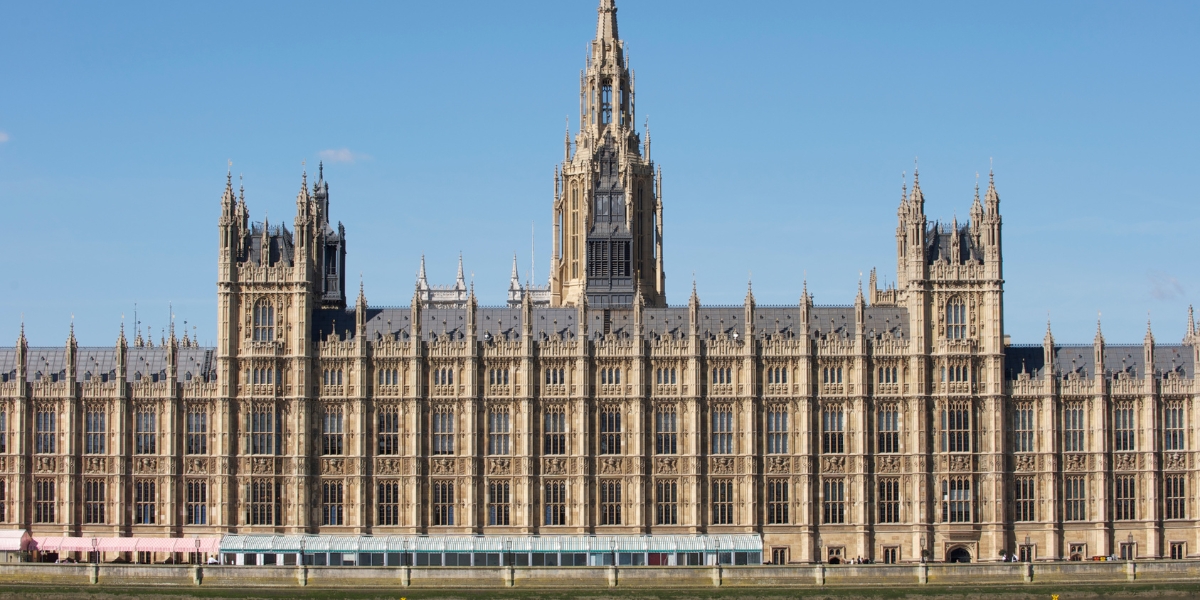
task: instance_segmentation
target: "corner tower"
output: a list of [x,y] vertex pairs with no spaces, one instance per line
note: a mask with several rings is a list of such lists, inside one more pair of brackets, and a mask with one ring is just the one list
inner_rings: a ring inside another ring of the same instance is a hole
[[576,306],[584,299],[595,308],[630,307],[639,288],[647,306],[665,306],[665,277],[662,265],[661,169],[656,173],[650,154],[649,132],[644,143],[635,129],[635,78],[617,30],[616,8],[613,0],[600,0],[596,38],[590,43],[586,68],[580,74],[580,127],[573,144],[568,130],[564,160],[555,177],[555,196],[553,212],[554,244],[551,279],[551,304],[555,306]]

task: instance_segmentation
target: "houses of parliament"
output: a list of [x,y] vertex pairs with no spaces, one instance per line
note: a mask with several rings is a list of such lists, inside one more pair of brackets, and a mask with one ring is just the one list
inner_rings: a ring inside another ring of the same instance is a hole
[[407,308],[373,308],[363,285],[347,286],[349,232],[331,217],[336,207],[323,171],[301,180],[292,224],[253,222],[244,196],[227,176],[216,235],[218,329],[215,348],[172,332],[158,343],[121,332],[111,347],[81,347],[72,333],[60,347],[30,347],[22,331],[13,347],[0,348],[0,523],[44,536],[212,537],[226,534],[612,536],[754,534],[761,538],[763,563],[801,563],[866,558],[877,562],[996,561],[1004,553],[1035,561],[1115,555],[1131,558],[1180,558],[1200,555],[1196,364],[1200,359],[1200,335],[1191,317],[1179,343],[1160,344],[1149,328],[1140,344],[1108,344],[1099,327],[1091,344],[1062,345],[1048,328],[1040,343],[1014,346],[1005,334],[1001,202],[993,176],[976,192],[965,223],[928,220],[917,173],[898,204],[895,285],[879,288],[875,274],[846,306],[815,306],[806,289],[794,306],[758,306],[749,288],[741,306],[705,306],[696,290],[672,306],[665,295],[663,173],[652,160],[649,133],[635,128],[636,87],[612,0],[600,0],[595,38],[580,78],[580,129],[566,140],[554,187],[552,268],[547,287],[522,286],[514,270],[507,306],[482,307],[465,283],[431,287],[422,271]]

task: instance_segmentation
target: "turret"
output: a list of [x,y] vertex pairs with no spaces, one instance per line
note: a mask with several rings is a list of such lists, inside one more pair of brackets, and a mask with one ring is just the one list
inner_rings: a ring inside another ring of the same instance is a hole
[[360,277],[360,288],[355,307],[356,317],[356,338],[361,341],[366,339],[367,310],[368,306],[365,296],[363,284]]
[[1143,360],[1145,376],[1148,380],[1153,379],[1154,373],[1154,354],[1155,340],[1152,331],[1151,322],[1148,317],[1147,324],[1147,328],[1143,343],[1143,349],[1144,353]]
[[70,325],[68,337],[66,341],[66,363],[65,368],[67,381],[72,382],[76,382],[77,354],[78,345],[74,332],[73,316],[72,321]]
[[1044,358],[1044,371],[1047,378],[1051,378],[1054,372],[1055,344],[1051,329],[1050,321],[1048,318],[1047,323],[1047,327],[1043,342]]

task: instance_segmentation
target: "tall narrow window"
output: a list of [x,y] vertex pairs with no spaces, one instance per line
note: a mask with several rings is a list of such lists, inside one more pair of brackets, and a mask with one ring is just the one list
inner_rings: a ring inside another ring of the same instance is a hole
[[601,94],[601,124],[609,124],[612,120],[612,113],[613,109],[612,104],[612,85],[607,83],[602,87]]
[[452,406],[442,405],[435,408],[432,415],[432,455],[448,455],[454,453],[454,415]]
[[84,479],[84,520],[85,524],[104,524],[106,521],[106,512],[105,508],[106,502],[106,487],[104,479]]
[[344,486],[342,482],[338,481],[326,481],[322,483],[322,525],[344,525]]
[[260,300],[254,305],[253,314],[253,341],[273,341],[275,338],[275,310],[273,305],[268,301],[264,300]]
[[789,484],[787,479],[779,478],[777,479],[768,479],[766,483],[767,499],[767,524],[789,524],[789,507],[790,503]]
[[1034,511],[1035,507],[1035,478],[1028,476],[1014,477],[1013,484],[1014,506],[1014,520],[1023,522],[1036,520]]
[[510,451],[510,415],[508,406],[493,406],[489,412],[488,417],[488,454],[493,455],[507,455]]
[[51,454],[56,452],[56,413],[52,408],[44,407],[39,407],[35,414],[35,453],[44,454]]
[[878,487],[878,501],[879,523],[900,523],[900,481],[895,478],[885,478],[879,480]]
[[186,496],[185,500],[186,522],[187,525],[207,525],[207,482],[200,480],[187,480],[185,492]]
[[711,504],[712,502],[712,523],[715,525],[734,525],[733,481],[730,479],[714,479],[712,483]]
[[432,525],[454,525],[454,515],[454,482],[450,480],[436,480],[431,483],[432,497]]
[[400,483],[394,480],[387,480],[379,483],[377,487],[378,519],[378,525],[390,526],[399,525],[400,507]]
[[845,487],[843,479],[825,479],[822,483],[822,522],[828,524],[840,524],[845,522]]
[[841,404],[827,404],[822,410],[822,453],[844,453],[844,414]]
[[200,404],[192,404],[187,407],[186,420],[186,453],[192,455],[203,455],[208,453],[208,419],[207,406]]
[[1185,432],[1184,411],[1182,404],[1175,402],[1171,402],[1165,407],[1163,417],[1164,439],[1164,449],[1168,451],[1176,451],[1186,449],[1185,445],[1184,430]]
[[7,446],[7,438],[8,440],[7,431],[7,411],[0,408],[0,453],[5,453],[8,451]]
[[971,482],[969,477],[951,477],[942,481],[942,521],[952,523],[964,523],[971,522]]
[[1013,411],[1014,452],[1034,452],[1034,411],[1032,403],[1018,403]]
[[1115,507],[1114,516],[1115,520],[1131,520],[1135,519],[1136,490],[1135,481],[1135,476],[1131,475],[1122,475],[1114,478],[1115,498],[1114,509]]
[[135,454],[155,454],[157,435],[156,429],[157,421],[157,412],[154,407],[145,405],[138,408],[135,413]]
[[718,405],[711,412],[712,428],[712,454],[733,454],[733,410],[731,405]]
[[942,443],[942,452],[971,452],[970,402],[950,402],[941,415]]
[[34,523],[55,523],[55,512],[56,496],[55,481],[50,478],[38,478],[34,480]]
[[1179,474],[1169,474],[1164,477],[1165,499],[1165,518],[1170,519],[1182,519],[1186,518],[1186,490],[1185,475]]
[[677,417],[675,405],[663,405],[658,408],[655,413],[656,444],[655,449],[655,454],[677,454]]
[[882,453],[896,453],[900,451],[899,446],[899,407],[894,404],[882,404],[878,410],[878,443],[877,452]]
[[488,525],[505,526],[510,524],[511,504],[511,491],[510,482],[506,480],[489,480],[488,485]]
[[1084,476],[1069,476],[1064,479],[1064,498],[1065,520],[1070,521],[1081,521],[1087,519],[1086,500],[1086,481]]
[[86,454],[104,454],[106,450],[106,439],[107,435],[106,424],[106,415],[102,406],[89,406],[85,413],[85,446],[84,450]]
[[324,406],[322,425],[322,455],[340,455],[344,453],[344,421],[343,408],[339,405]]
[[1120,403],[1114,411],[1114,451],[1131,451],[1135,450],[1134,410],[1131,404],[1125,403]]
[[655,493],[656,525],[674,525],[678,523],[678,485],[675,479],[661,479],[656,482]]
[[399,454],[400,440],[400,418],[398,407],[394,405],[385,405],[378,408],[378,455],[394,455]]
[[250,417],[251,443],[251,454],[275,454],[277,446],[276,441],[276,416],[272,406],[268,404],[258,404],[253,407]]
[[964,339],[966,336],[966,306],[961,298],[954,298],[947,303],[946,310],[947,337],[950,339]]
[[767,411],[767,454],[788,454],[788,415],[786,405],[772,405]]
[[1084,412],[1083,407],[1079,404],[1070,404],[1063,410],[1064,440],[1064,451],[1069,452],[1079,452],[1084,451],[1084,434],[1085,430],[1084,421]]
[[579,269],[578,267],[581,249],[579,238],[579,189],[577,185],[572,185],[571,194],[570,221],[569,225],[570,233],[571,278],[579,278]]
[[155,524],[156,520],[156,483],[151,480],[137,479],[134,483],[134,522],[137,524]]
[[620,525],[622,522],[622,492],[620,480],[606,479],[600,481],[600,525]]
[[544,519],[544,525],[566,525],[566,483],[562,480],[549,480],[544,485],[544,500],[543,504],[545,512]]
[[566,453],[566,420],[565,407],[561,405],[546,406],[543,416],[544,455],[560,455]]
[[250,502],[248,506],[248,521],[250,525],[272,525],[276,524],[278,514],[277,495],[277,485],[273,479],[252,479],[250,485]]
[[620,454],[622,443],[622,430],[620,405],[605,405],[600,410],[600,424],[599,428],[600,434],[600,454]]

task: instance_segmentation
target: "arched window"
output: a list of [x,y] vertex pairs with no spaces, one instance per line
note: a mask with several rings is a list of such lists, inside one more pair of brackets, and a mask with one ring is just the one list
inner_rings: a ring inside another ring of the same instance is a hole
[[578,210],[579,198],[579,189],[577,185],[573,185],[571,192],[571,210],[569,226],[570,228],[570,234],[571,278],[578,278],[578,267],[580,254],[579,231],[579,214]]
[[601,124],[609,124],[612,120],[612,88],[611,83],[605,82],[601,91]]
[[273,304],[266,300],[259,300],[255,305],[253,309],[253,324],[252,339],[255,341],[274,341],[275,337],[275,310]]
[[946,311],[947,337],[950,339],[966,339],[966,308],[962,298],[953,298],[947,304]]

